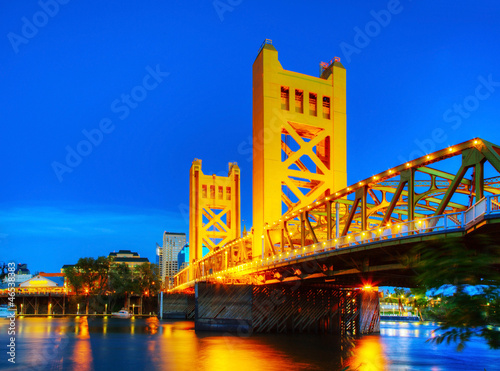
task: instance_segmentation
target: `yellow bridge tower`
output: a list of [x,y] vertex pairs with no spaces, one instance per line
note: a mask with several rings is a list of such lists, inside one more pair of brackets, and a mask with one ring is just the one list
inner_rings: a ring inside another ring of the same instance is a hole
[[254,227],[253,258],[269,253],[268,240],[264,238],[266,223],[272,223],[289,213],[346,186],[346,72],[339,59],[335,58],[328,64],[322,63],[319,78],[283,69],[278,59],[278,53],[270,41],[266,40],[261,48],[253,65],[253,223]]
[[195,158],[190,171],[190,214],[189,234],[190,238],[189,257],[190,274],[188,279],[193,279],[204,273],[196,271],[204,268],[194,263],[202,258],[203,246],[207,247],[211,252],[231,241],[240,237],[241,224],[240,207],[240,169],[236,163],[229,163],[229,171],[228,176],[204,175],[202,171],[202,161]]

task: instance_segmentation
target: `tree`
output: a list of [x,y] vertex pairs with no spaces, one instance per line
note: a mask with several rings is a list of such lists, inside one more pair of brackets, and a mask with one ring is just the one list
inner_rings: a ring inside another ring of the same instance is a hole
[[75,291],[75,294],[79,295],[79,293],[83,288],[83,278],[75,268],[76,267],[72,266],[64,269],[65,277],[68,284],[68,286],[72,287]]
[[394,287],[394,292],[395,296],[400,298],[404,297],[406,298],[410,296],[410,291],[405,289],[406,288],[400,288],[396,287],[395,289]]
[[115,296],[125,296],[125,307],[127,304],[127,296],[134,294],[142,296],[145,295],[156,295],[160,288],[160,280],[157,273],[157,266],[154,264],[144,263],[132,269],[127,264],[113,264],[109,272],[109,286]]
[[108,274],[110,265],[110,261],[107,257],[101,256],[96,259],[91,257],[81,258],[78,261],[73,267],[65,268],[66,278],[68,282],[75,290],[77,294],[82,290],[83,290],[92,295],[104,293],[107,289]]
[[156,295],[160,288],[161,280],[158,275],[158,269],[156,264],[143,263],[142,265],[137,266],[134,273],[135,273],[139,291],[144,294],[144,293],[148,293],[150,295]]
[[443,322],[437,331],[437,336],[430,340],[439,344],[444,341],[449,342],[458,342],[457,349],[461,350],[470,339],[474,335],[484,338],[492,349],[500,349],[500,332],[494,328],[500,324],[499,300],[500,296],[500,243],[492,238],[482,235],[470,235],[460,238],[450,238],[444,241],[429,241],[416,247],[414,252],[419,258],[416,267],[418,284],[428,290],[436,290],[444,287],[454,294],[447,296],[443,296]]
[[127,307],[127,296],[135,292],[139,292],[139,287],[135,278],[132,271],[128,265],[123,263],[121,264],[113,264],[110,270],[109,275],[109,286],[115,295],[119,296],[124,295],[125,297],[125,302],[124,306]]

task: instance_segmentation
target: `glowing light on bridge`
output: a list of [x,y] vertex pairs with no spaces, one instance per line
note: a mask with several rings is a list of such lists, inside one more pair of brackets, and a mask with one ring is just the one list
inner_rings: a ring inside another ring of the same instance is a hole
[[[218,242],[207,256],[190,261],[190,274],[182,270],[176,286],[217,274],[217,279],[248,276],[260,271],[276,269],[276,264],[297,259],[313,258],[317,254],[324,254],[331,250],[348,248],[374,242],[446,230],[450,228],[462,228],[484,210],[500,212],[500,181],[484,179],[483,165],[487,162],[500,174],[500,147],[477,138],[443,149],[389,169],[348,187],[341,175],[334,187],[325,183],[325,173],[333,170],[330,154],[325,152],[328,146],[319,146],[321,153],[314,153],[300,141],[298,153],[289,153],[288,144],[277,135],[276,141],[266,147],[266,153],[278,153],[284,148],[288,159],[301,159],[300,155],[313,156],[316,172],[303,170],[306,166],[299,160],[289,163],[285,172],[276,171],[282,169],[266,163],[258,166],[267,167],[267,171],[259,172],[259,189],[269,197],[259,199],[258,215],[258,222],[242,239],[236,231],[228,238],[225,229],[232,229],[240,223],[234,212],[229,213],[232,221],[226,225],[218,214],[207,212],[213,225],[219,224],[223,227],[217,234],[208,229],[205,237],[220,236],[223,242]],[[199,185],[199,199],[209,206],[218,203],[226,205],[240,197],[238,177],[238,188],[233,185],[215,186],[207,182]],[[462,154],[462,169],[454,174],[426,166]],[[298,138],[303,133],[313,137],[318,134],[308,132],[307,123],[284,122],[281,135],[289,136],[293,129]],[[276,80],[277,97],[271,98],[273,103],[278,102],[282,110],[291,110],[293,103],[287,94],[278,95],[281,82]],[[292,200],[281,190],[273,188],[271,184],[294,190],[300,189],[301,193]],[[323,119],[326,126],[331,127],[325,110],[322,117],[317,111],[310,127],[316,127],[318,120]],[[273,201],[281,207],[284,202],[287,210],[280,214],[277,207],[268,207]],[[465,173],[474,168],[473,179],[464,178]],[[263,118],[258,127],[267,128],[267,120]],[[302,170],[304,174],[299,174],[297,169],[288,169],[292,164]],[[267,158],[261,150],[261,163],[265,162]],[[472,207],[479,202],[484,202],[477,210]],[[423,193],[416,187],[429,187]],[[341,154],[346,149],[341,145],[338,150]],[[455,195],[469,199],[465,203]],[[278,174],[286,174],[286,179],[282,180]],[[239,206],[232,208],[239,213]],[[324,127],[320,132],[326,135]],[[327,140],[320,137],[319,142]],[[302,194],[302,189],[309,190]],[[201,160],[199,164],[201,175]]]

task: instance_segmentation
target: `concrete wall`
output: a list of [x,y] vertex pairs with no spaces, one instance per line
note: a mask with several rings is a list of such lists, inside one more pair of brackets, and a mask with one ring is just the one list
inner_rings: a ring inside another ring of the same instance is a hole
[[198,283],[195,290],[196,311],[195,320],[195,331],[217,331],[245,333],[256,332],[301,333],[327,333],[343,335],[356,335],[379,332],[379,300],[377,291],[342,290],[338,288],[322,284],[318,285],[292,284],[257,285],[230,285]]

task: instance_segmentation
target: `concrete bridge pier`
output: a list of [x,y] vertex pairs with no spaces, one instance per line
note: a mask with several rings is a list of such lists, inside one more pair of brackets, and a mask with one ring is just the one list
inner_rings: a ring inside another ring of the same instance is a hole
[[163,294],[163,308],[159,308],[162,314],[162,319],[194,319],[195,315],[195,303],[194,294],[178,293],[172,293],[168,294]]
[[359,299],[359,304],[358,308],[359,312],[359,332],[362,336],[363,334],[380,333],[380,305],[379,294],[378,290],[369,289],[371,290],[360,290],[358,295]]
[[202,282],[195,284],[195,331],[213,331],[234,332],[242,334],[267,332],[286,333],[325,333],[338,334],[342,336],[374,333],[379,331],[379,299],[377,290],[368,291],[338,288],[324,284],[308,284],[298,281],[294,284],[282,283],[270,285],[233,285],[213,284]]
[[216,331],[249,334],[252,330],[252,320],[253,286],[249,285],[234,285],[212,284],[201,282],[196,284],[195,289],[195,301],[196,305],[195,314],[195,331]]

